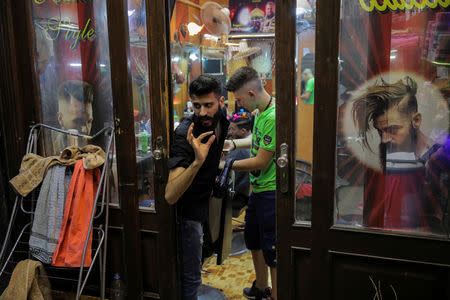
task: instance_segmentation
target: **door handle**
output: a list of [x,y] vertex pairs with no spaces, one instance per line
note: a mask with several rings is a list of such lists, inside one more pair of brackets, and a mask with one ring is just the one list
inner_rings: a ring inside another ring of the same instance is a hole
[[153,158],[156,160],[160,160],[162,158],[163,154],[162,150],[158,149],[154,149],[156,150],[153,150]]
[[282,193],[287,193],[289,189],[289,171],[288,173],[289,168],[288,163],[289,165],[288,152],[288,144],[284,143],[280,145],[280,157],[278,157],[277,162],[280,172],[279,171],[280,177],[280,181],[279,179],[280,187],[279,186],[280,190]]
[[165,163],[165,159],[164,159],[166,155],[164,149],[163,139],[162,136],[158,136],[155,141],[152,153],[153,163],[153,167],[155,182],[164,183],[167,178],[168,178],[167,169],[167,164]]
[[156,140],[154,149],[152,153],[153,159],[156,160],[160,160],[163,156],[163,148],[162,150],[163,144],[162,146],[163,138],[160,136],[158,136]]

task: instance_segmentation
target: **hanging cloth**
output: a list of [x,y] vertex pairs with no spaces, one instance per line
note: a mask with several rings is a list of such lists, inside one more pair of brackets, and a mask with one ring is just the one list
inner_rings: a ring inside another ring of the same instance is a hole
[[88,170],[96,168],[102,165],[105,159],[105,152],[100,147],[92,145],[87,145],[81,148],[79,148],[74,146],[68,147],[62,151],[60,156],[43,157],[32,153],[24,156],[20,167],[19,174],[10,180],[10,183],[16,192],[22,196],[25,197],[35,188],[41,183],[48,169],[55,164],[59,164],[69,166],[74,165],[78,160],[83,159],[84,168]]
[[64,206],[72,175],[70,169],[65,166],[55,165],[49,169],[42,184],[36,206],[31,234],[29,242],[31,255],[43,263],[48,264],[52,264],[52,257],[57,245],[62,223],[64,212]]
[[13,272],[7,288],[0,297],[0,300],[52,300],[50,284],[43,266],[40,262],[27,259],[19,262]]
[[[98,168],[91,170],[87,170],[83,167],[83,163],[81,160],[76,163],[73,175],[70,184],[65,207],[63,220],[60,234],[55,252],[53,256],[52,265],[62,267],[80,267],[82,262],[82,254],[93,208],[95,195],[97,190],[100,178],[100,171]],[[89,233],[88,242],[84,264],[86,267],[90,265],[92,261],[91,255],[92,233],[92,229]]]

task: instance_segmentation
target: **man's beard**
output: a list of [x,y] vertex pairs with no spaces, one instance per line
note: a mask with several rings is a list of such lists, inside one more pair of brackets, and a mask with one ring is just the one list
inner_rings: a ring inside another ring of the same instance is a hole
[[[387,154],[391,153],[402,152],[415,152],[415,148],[417,144],[417,133],[415,128],[414,128],[411,123],[409,130],[409,136],[405,138],[405,141],[400,145],[393,144],[392,142],[384,143],[380,143],[379,148],[379,158],[382,170],[385,171],[386,169]],[[408,144],[413,148],[406,151],[403,149],[405,144]]]
[[[194,135],[197,134],[201,134],[205,132],[212,131],[214,131],[221,117],[221,109],[219,108],[213,117],[205,116],[200,117],[199,115],[194,114],[193,118],[194,126]],[[203,125],[204,120],[205,121],[211,121],[211,125],[207,126]]]

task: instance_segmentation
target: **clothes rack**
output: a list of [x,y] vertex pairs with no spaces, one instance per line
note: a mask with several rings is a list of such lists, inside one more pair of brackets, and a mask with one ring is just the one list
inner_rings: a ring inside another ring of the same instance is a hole
[[[25,154],[45,152],[45,132],[48,136],[55,132],[73,137],[83,138],[91,144],[98,144],[105,152],[105,160],[101,172],[100,180],[96,192],[92,212],[86,237],[84,239],[84,246],[82,256],[82,262],[80,268],[54,267],[46,264],[44,268],[53,270],[57,275],[53,276],[47,271],[49,279],[69,281],[73,287],[76,283],[76,300],[80,298],[95,264],[98,260],[100,279],[100,298],[105,299],[105,284],[108,226],[110,197],[109,192],[109,177],[113,159],[114,131],[113,127],[105,127],[94,135],[90,136],[71,131],[67,131],[44,124],[35,124],[30,130]],[[38,192],[34,190],[27,197],[16,196],[0,254],[0,278],[7,275],[11,275],[13,267],[22,259],[32,258],[26,237],[31,233]],[[91,231],[95,231],[92,236],[92,264],[85,270],[84,263]],[[15,240],[12,238],[16,220],[19,213],[24,215],[26,223],[20,230]],[[60,277],[58,272],[63,273]]]

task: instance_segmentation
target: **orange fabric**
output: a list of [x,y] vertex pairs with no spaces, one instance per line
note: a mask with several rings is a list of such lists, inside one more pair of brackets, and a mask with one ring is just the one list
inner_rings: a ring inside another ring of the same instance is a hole
[[[98,168],[90,170],[84,170],[82,159],[76,163],[70,184],[65,206],[63,221],[57,247],[54,254],[52,265],[62,267],[80,267],[81,265],[84,242],[87,235],[95,197],[100,177],[100,171]],[[89,266],[92,261],[91,255],[92,231],[91,229],[85,259],[84,266]]]

